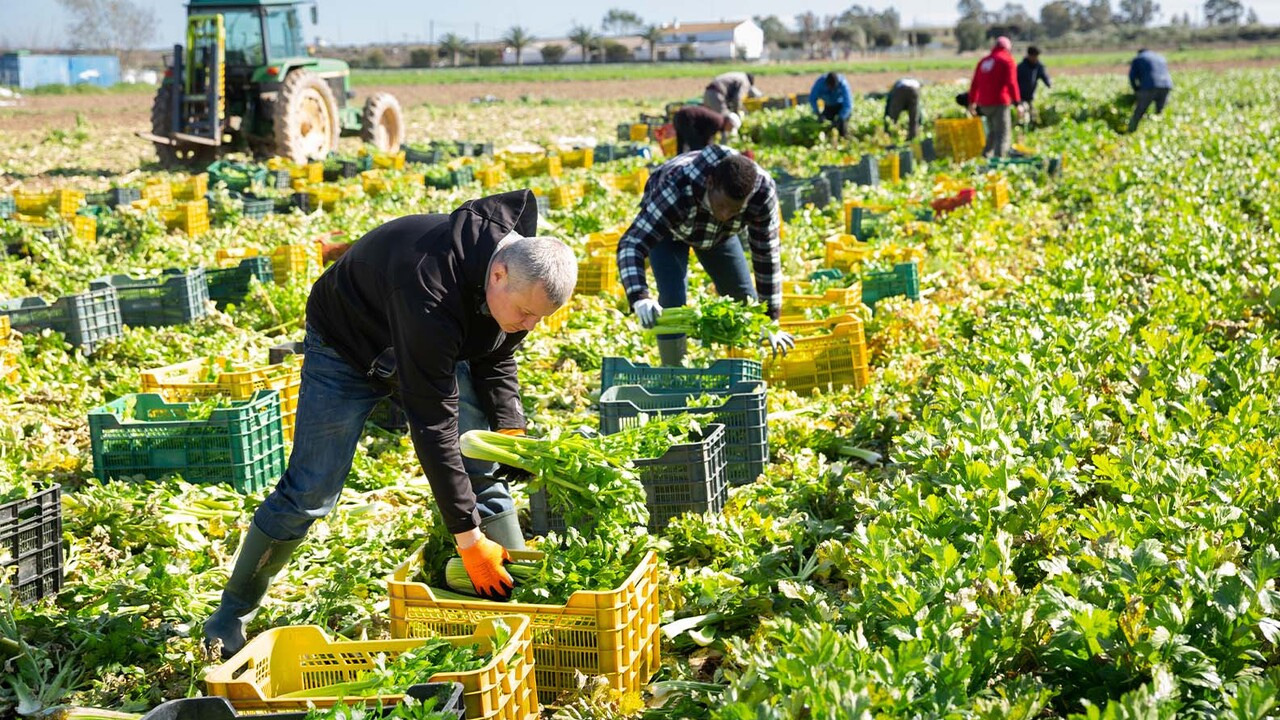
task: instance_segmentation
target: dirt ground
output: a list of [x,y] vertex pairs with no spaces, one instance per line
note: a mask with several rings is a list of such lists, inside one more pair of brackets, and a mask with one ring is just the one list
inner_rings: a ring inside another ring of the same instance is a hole
[[[541,83],[471,83],[436,85],[367,86],[359,89],[361,95],[382,90],[395,94],[407,110],[422,105],[434,106],[469,102],[474,98],[492,96],[502,100],[642,100],[693,97],[700,95],[705,83],[703,79],[647,79],[635,81],[560,81]],[[142,93],[100,95],[31,96],[23,99],[18,107],[0,107],[0,133],[20,133],[74,127],[77,115],[82,115],[96,127],[146,129],[152,97]],[[810,75],[762,77],[759,84],[767,96],[808,91],[813,81]],[[864,92],[887,89],[901,73],[878,72],[847,75],[854,92]],[[1279,59],[1174,64],[1174,69],[1203,69],[1220,70],[1269,67],[1280,64]],[[1123,65],[1102,65],[1054,69],[1049,65],[1055,75],[1073,75],[1111,73],[1121,76],[1126,71]],[[953,70],[927,70],[912,74],[928,83],[965,82],[968,74]]]

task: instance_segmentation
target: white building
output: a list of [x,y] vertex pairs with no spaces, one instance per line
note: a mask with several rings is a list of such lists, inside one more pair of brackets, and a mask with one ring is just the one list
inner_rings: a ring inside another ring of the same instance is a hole
[[725,59],[758,60],[762,58],[765,47],[763,30],[753,20],[683,23],[678,21],[661,27],[665,34],[663,43],[659,45],[659,59],[679,60],[680,47],[692,48],[693,59]]

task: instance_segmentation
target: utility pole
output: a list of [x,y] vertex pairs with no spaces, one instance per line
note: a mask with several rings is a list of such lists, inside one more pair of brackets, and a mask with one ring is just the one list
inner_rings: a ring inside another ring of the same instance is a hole
[[480,66],[479,55],[480,26],[479,22],[476,22],[474,28],[475,46],[474,61],[476,66]]

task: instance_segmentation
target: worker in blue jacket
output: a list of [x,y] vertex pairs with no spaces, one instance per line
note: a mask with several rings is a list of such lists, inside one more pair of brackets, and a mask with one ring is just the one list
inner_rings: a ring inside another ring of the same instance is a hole
[[[809,94],[809,102],[815,114],[820,114],[823,120],[832,123],[842,138],[847,135],[847,123],[852,111],[852,95],[847,79],[835,72],[829,72],[816,80]],[[822,100],[823,108],[819,110],[818,100]]]
[[1129,133],[1133,133],[1150,106],[1154,103],[1157,115],[1162,113],[1173,85],[1167,62],[1163,56],[1157,53],[1142,47],[1131,62],[1129,74],[1129,82],[1136,95],[1135,107],[1128,128]]

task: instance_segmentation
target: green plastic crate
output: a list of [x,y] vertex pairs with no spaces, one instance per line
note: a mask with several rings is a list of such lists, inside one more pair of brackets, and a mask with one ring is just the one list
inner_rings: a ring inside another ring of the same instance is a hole
[[154,278],[135,278],[121,274],[95,279],[89,286],[94,290],[113,286],[118,294],[121,317],[125,325],[135,327],[157,327],[184,324],[208,315],[207,301],[209,297],[206,277],[203,267],[189,270],[167,269]]
[[866,273],[862,279],[862,302],[870,307],[881,299],[897,296],[905,296],[912,300],[919,300],[918,264],[914,261],[895,265],[892,271],[875,271]]
[[180,474],[189,482],[206,484],[227,483],[242,493],[256,493],[274,485],[286,467],[279,395],[274,389],[256,392],[249,400],[230,401],[230,407],[216,409],[204,420],[188,420],[194,403],[166,403],[159,394],[147,393],[128,395],[89,412],[88,418],[95,475],[102,480],[140,476],[155,480],[173,474]]
[[209,299],[214,301],[219,309],[223,309],[227,303],[238,303],[248,294],[250,283],[255,276],[262,284],[270,283],[275,279],[271,256],[256,256],[242,259],[235,267],[207,269],[205,274]]
[[617,357],[606,357],[602,359],[601,374],[601,391],[620,385],[639,385],[652,394],[671,393],[683,394],[701,392],[724,392],[738,383],[763,379],[762,363],[751,359],[719,359],[706,368],[653,366],[646,363],[638,363]]

